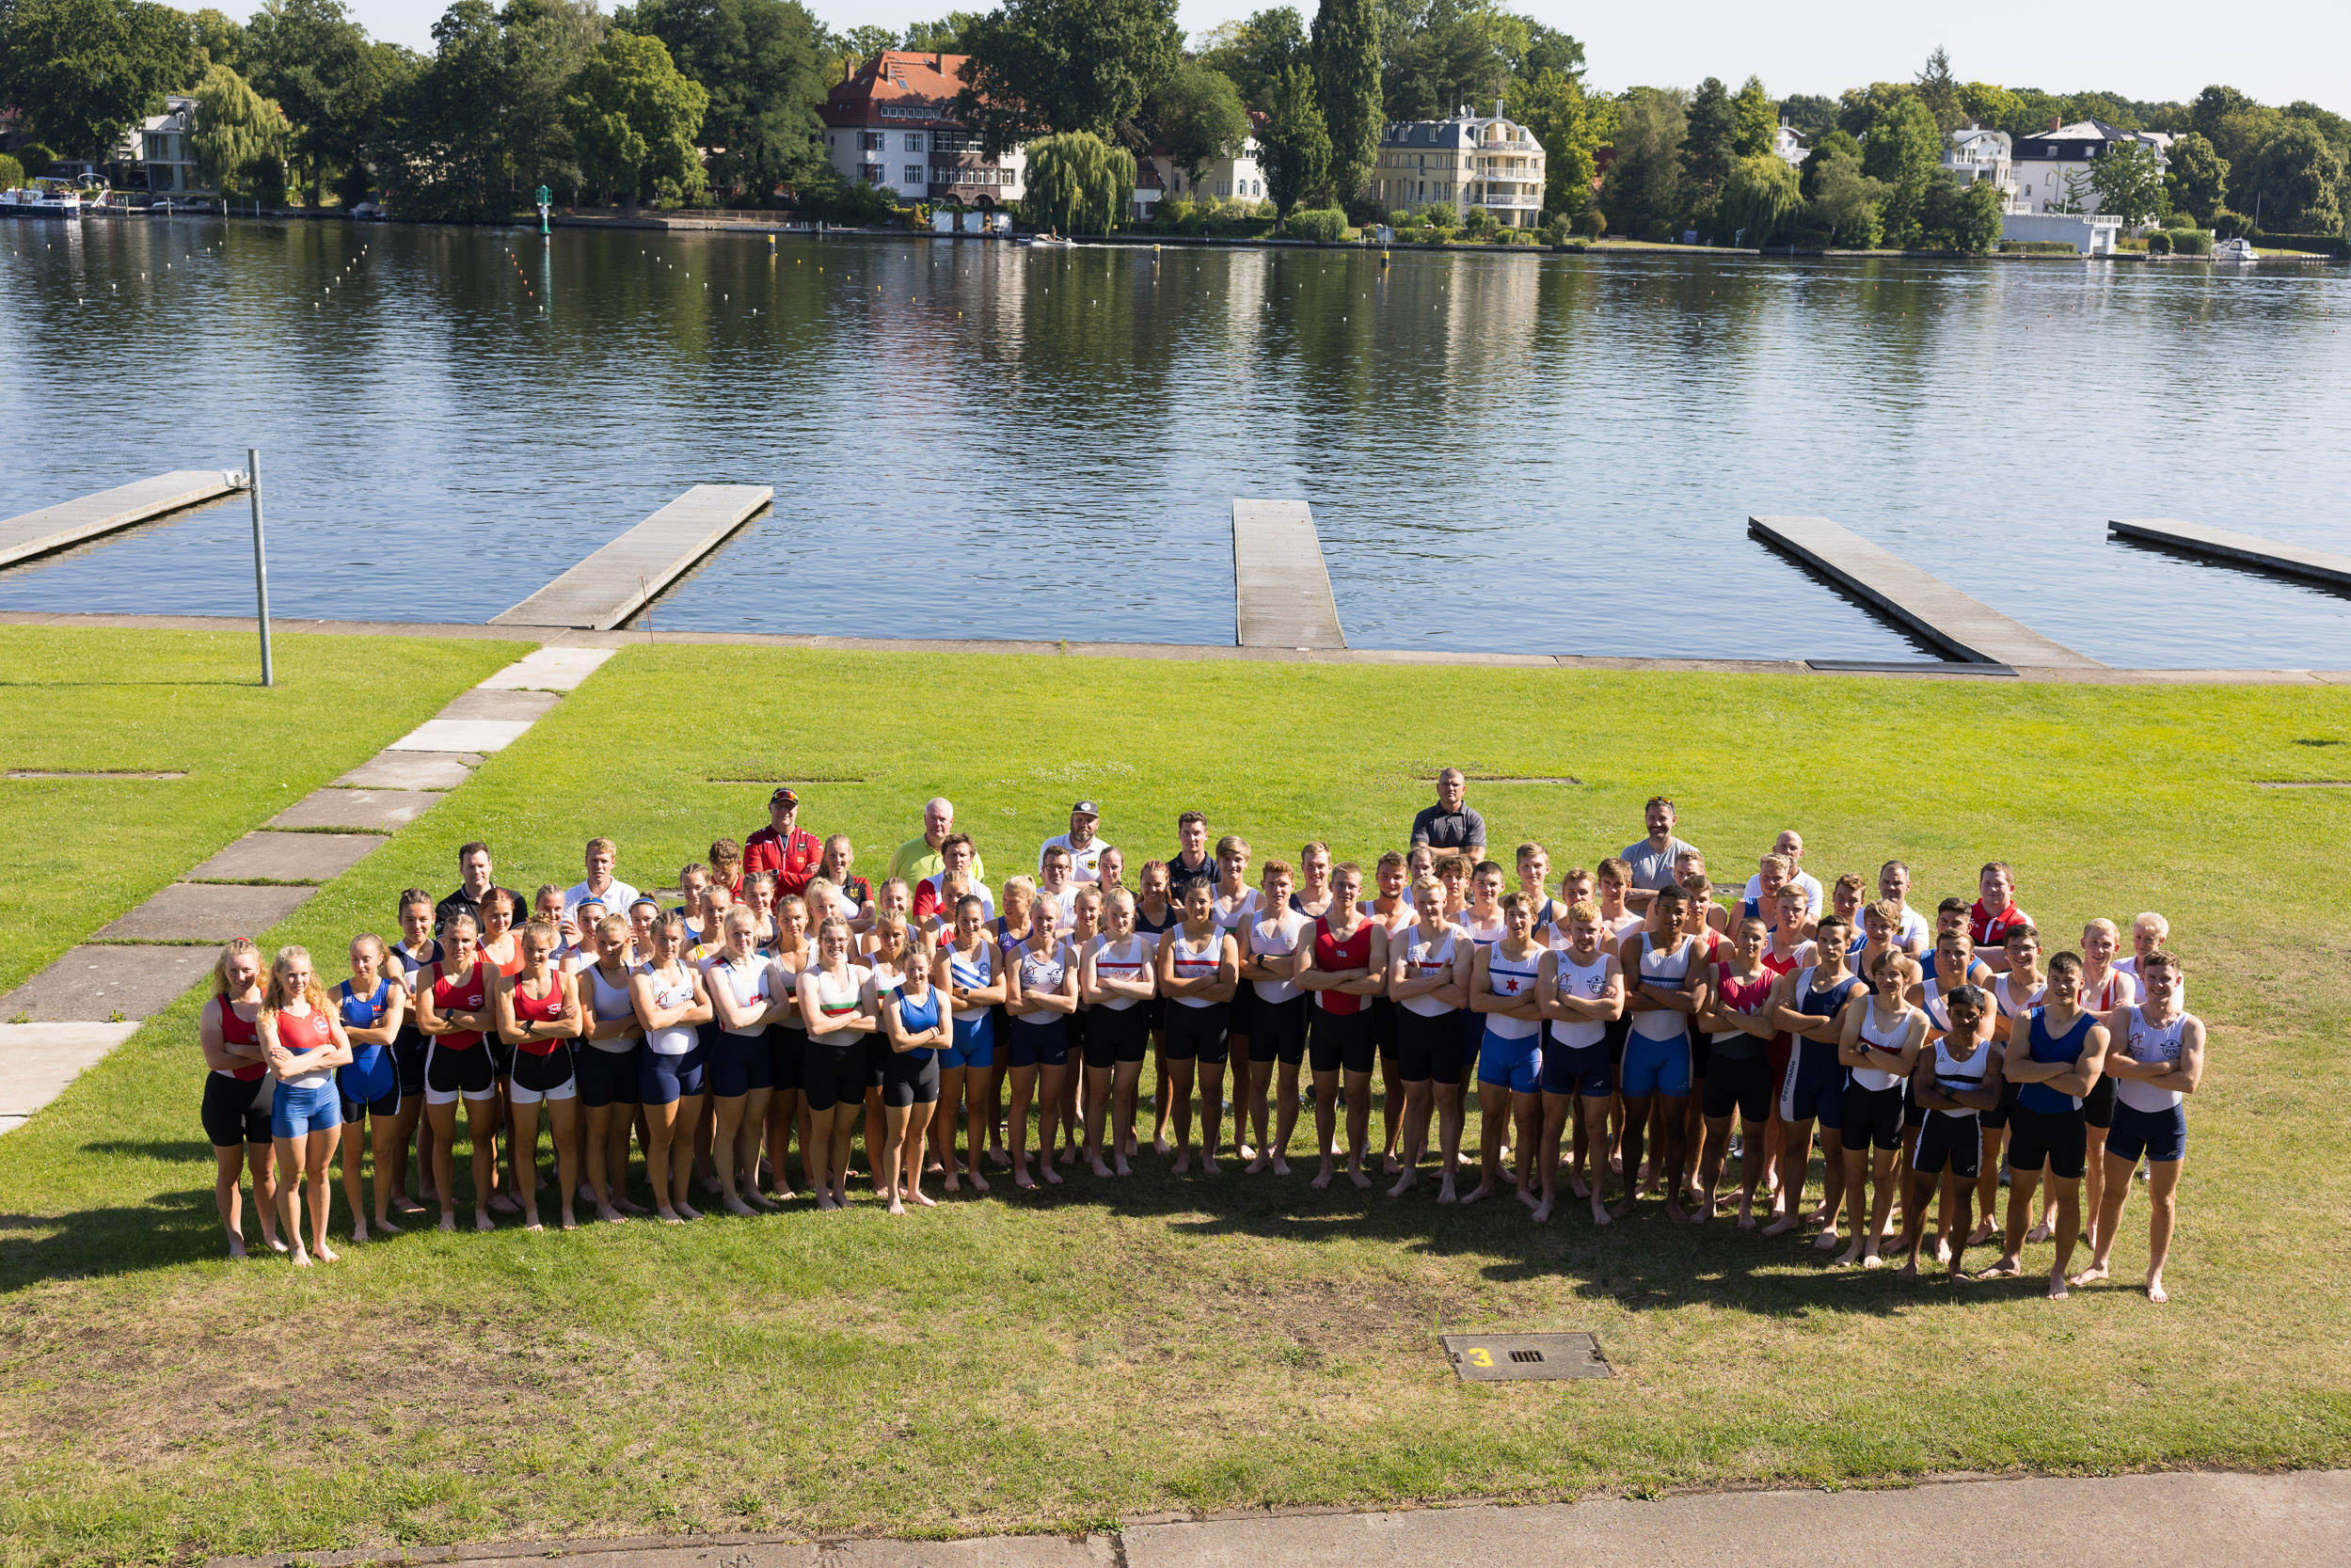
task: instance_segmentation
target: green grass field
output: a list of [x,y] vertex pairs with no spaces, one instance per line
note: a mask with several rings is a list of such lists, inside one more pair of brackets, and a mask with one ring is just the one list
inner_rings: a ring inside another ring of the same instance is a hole
[[[1636,837],[1642,800],[1667,791],[1722,877],[1796,824],[1821,876],[1906,857],[1927,907],[1994,855],[2016,863],[2025,904],[2050,934],[2163,909],[2213,1035],[2163,1309],[2131,1289],[2144,1251],[2144,1201],[2127,1212],[2115,1286],[2048,1304],[2034,1282],[1951,1287],[1831,1269],[1802,1243],[1666,1226],[1652,1205],[1625,1226],[1533,1225],[1507,1200],[1467,1212],[1266,1178],[1176,1179],[1148,1154],[1136,1180],[991,1196],[894,1221],[876,1209],[557,1234],[407,1235],[310,1273],[219,1258],[189,1001],[150,1024],[0,1149],[0,1538],[12,1563],[707,1528],[952,1531],[1077,1528],[1147,1511],[1777,1482],[1882,1483],[1938,1471],[2351,1463],[2351,1312],[2333,1196],[2351,1146],[2337,1091],[2346,988],[2343,794],[2256,789],[2250,781],[2339,775],[2351,694],[2303,688],[2176,689],[638,648],[627,650],[436,813],[342,879],[274,936],[332,955],[356,928],[387,929],[398,888],[449,884],[457,842],[487,837],[511,885],[571,879],[589,833],[619,839],[622,875],[646,885],[763,816],[760,777],[807,778],[805,826],[850,832],[872,870],[944,791],[1002,878],[1088,795],[1131,862],[1172,848],[1174,815],[1195,804],[1267,856],[1317,835],[1364,861],[1400,840],[1438,766],[1581,783],[1474,784],[1498,845],[1539,838],[1559,864],[1592,861]],[[1433,1336],[1478,1328],[1595,1330],[1618,1375],[1606,1382],[1458,1386]]]
[[0,779],[0,993],[6,991],[245,832],[362,762],[533,645],[507,641],[289,636],[275,639],[278,689],[258,686],[258,647],[248,635],[151,631],[124,634],[0,626],[0,768],[35,771],[184,772],[181,779]]

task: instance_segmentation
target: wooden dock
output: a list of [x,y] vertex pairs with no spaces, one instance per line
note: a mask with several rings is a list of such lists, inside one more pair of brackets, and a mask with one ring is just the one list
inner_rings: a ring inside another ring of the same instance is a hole
[[773,490],[769,486],[698,484],[587,557],[522,602],[492,618],[491,624],[609,630],[621,625],[771,501]]
[[1232,508],[1237,644],[1241,646],[1341,650],[1346,648],[1319,539],[1308,503],[1303,500],[1234,499]]
[[2181,551],[2233,564],[2310,579],[2339,588],[2351,589],[2351,557],[2174,519],[2110,520],[2110,537]]
[[2038,633],[1826,518],[1793,516],[1750,516],[1749,533],[1863,599],[1889,619],[1963,662],[2041,668],[2104,668],[2101,664]]
[[232,470],[206,469],[169,472],[0,521],[0,567],[6,567],[244,489],[244,474]]

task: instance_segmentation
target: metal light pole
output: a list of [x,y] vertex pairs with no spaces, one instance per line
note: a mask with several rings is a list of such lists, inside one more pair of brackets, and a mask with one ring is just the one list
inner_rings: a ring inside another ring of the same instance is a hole
[[250,501],[262,687],[274,687],[274,672],[271,643],[263,531],[263,515],[258,449],[248,449],[247,479]]

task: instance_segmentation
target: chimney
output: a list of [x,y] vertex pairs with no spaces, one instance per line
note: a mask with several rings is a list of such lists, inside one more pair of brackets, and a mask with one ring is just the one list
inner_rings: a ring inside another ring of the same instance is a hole
[[1494,118],[1498,120],[1503,119],[1504,109],[1504,99],[1498,97],[1495,103]]
[[2052,116],[2049,120],[2048,133],[2054,133],[2059,130],[2062,124],[2061,118],[2057,116]]

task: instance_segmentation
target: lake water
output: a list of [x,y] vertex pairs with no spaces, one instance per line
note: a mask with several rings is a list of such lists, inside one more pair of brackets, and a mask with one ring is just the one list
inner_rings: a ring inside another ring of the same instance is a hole
[[[1304,497],[1313,504],[1345,632],[1354,646],[1681,657],[1913,657],[1920,649],[1744,535],[1750,513],[1827,515],[2062,642],[2115,665],[2351,667],[2351,598],[2106,542],[2107,517],[2169,515],[2342,548],[2351,388],[2351,293],[2343,268],[1417,254],[1083,248],[1056,253],[993,243],[617,232],[496,230],[179,220],[0,224],[0,419],[16,449],[0,478],[0,516],[175,467],[239,467],[248,444],[263,449],[274,608],[281,616],[484,621],[697,481],[770,483],[776,506],[656,605],[657,626],[866,635],[1230,642],[1231,497]],[[0,575],[0,608],[238,614],[252,599],[246,510],[237,502]]]

